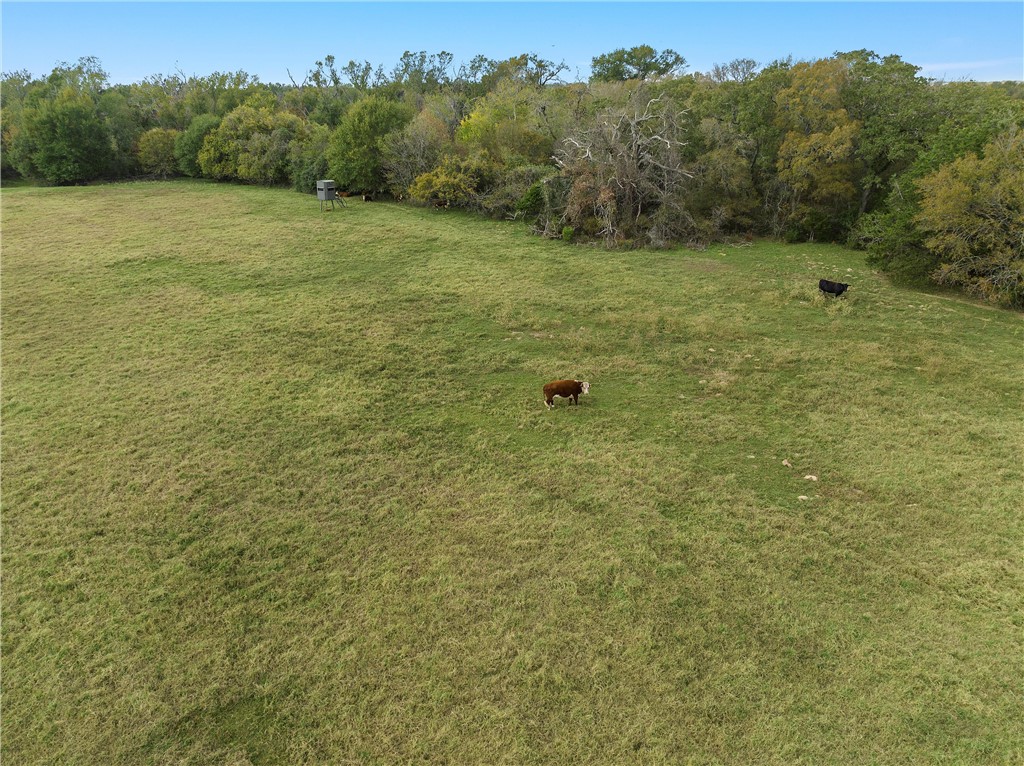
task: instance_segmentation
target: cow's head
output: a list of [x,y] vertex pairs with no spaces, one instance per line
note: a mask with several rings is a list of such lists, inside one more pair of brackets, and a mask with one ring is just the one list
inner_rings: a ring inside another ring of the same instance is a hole
[[581,382],[582,393],[584,394],[588,394],[589,393],[590,383],[588,382]]

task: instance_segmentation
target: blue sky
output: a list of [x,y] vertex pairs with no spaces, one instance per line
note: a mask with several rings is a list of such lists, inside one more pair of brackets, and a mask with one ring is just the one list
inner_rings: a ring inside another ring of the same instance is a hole
[[1024,4],[1019,0],[1004,2],[696,2],[455,2],[356,2],[98,3],[14,2],[2,0],[2,71],[26,70],[36,75],[47,74],[58,62],[96,55],[114,83],[127,83],[179,70],[189,75],[242,69],[266,82],[288,82],[289,71],[299,82],[317,59],[332,53],[340,63],[367,60],[391,70],[404,51],[451,52],[457,65],[481,53],[496,60],[525,52],[570,65],[570,72],[586,79],[592,57],[618,48],[644,44],[678,51],[697,72],[742,56],[766,63],[777,58],[812,59],[864,47],[881,55],[896,54],[922,68],[922,75],[943,79],[1024,80]]

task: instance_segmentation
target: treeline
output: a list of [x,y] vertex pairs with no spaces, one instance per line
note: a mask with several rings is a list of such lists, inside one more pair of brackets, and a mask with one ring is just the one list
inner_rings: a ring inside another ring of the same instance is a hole
[[602,241],[611,246],[693,245],[763,234],[792,241],[839,240],[867,249],[870,261],[897,278],[950,284],[1001,305],[1024,308],[1024,84],[935,83],[899,57],[858,50],[811,62],[737,60],[704,73],[686,73],[686,59],[673,51],[640,46],[597,56],[589,82],[566,81],[567,66],[527,54],[499,62],[480,55],[457,68],[450,54],[406,53],[390,71],[366,62],[319,60],[300,82],[265,84],[245,72],[159,76],[129,85],[111,84],[95,58],[59,66],[43,79],[21,71],[2,75],[2,171],[5,178],[20,176],[58,185],[125,177],[182,175],[246,183],[284,185],[312,194],[317,179],[333,178],[341,189],[527,220],[544,236]]

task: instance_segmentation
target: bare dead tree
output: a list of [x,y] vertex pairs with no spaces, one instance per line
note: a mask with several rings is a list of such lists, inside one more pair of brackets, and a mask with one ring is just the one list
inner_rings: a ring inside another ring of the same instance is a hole
[[554,159],[558,166],[572,181],[563,218],[566,225],[593,225],[593,219],[601,223],[600,234],[609,244],[645,233],[644,218],[659,212],[660,227],[671,221],[673,209],[679,212],[682,187],[693,176],[684,168],[682,160],[684,111],[679,110],[665,97],[648,98],[643,88],[635,92],[626,108],[601,114],[592,125],[583,127],[564,140]]

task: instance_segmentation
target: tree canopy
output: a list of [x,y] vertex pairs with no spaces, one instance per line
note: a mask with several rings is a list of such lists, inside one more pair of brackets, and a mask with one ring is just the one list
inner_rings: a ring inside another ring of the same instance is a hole
[[5,178],[19,176],[53,184],[176,173],[225,181],[279,185],[312,194],[318,178],[333,177],[343,190],[391,194],[414,202],[462,207],[497,217],[525,219],[541,235],[603,241],[612,246],[700,245],[755,234],[798,240],[844,241],[866,248],[870,262],[899,279],[940,281],[1002,304],[1021,306],[1024,229],[1020,197],[1024,89],[1017,83],[938,82],[922,77],[919,68],[897,56],[858,49],[811,61],[737,59],[689,74],[682,54],[640,45],[597,55],[587,81],[566,81],[568,66],[528,52],[496,60],[481,54],[461,64],[448,52],[406,51],[392,67],[325,56],[289,84],[267,84],[244,72],[156,75],[134,84],[112,84],[96,58],[61,64],[43,78],[24,72],[4,73],[0,95],[0,168]]
[[593,58],[591,80],[596,81],[610,82],[632,80],[644,80],[661,77],[666,77],[681,73],[686,66],[686,60],[670,48],[660,52],[650,46],[641,45],[628,49],[621,48]]

